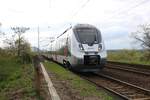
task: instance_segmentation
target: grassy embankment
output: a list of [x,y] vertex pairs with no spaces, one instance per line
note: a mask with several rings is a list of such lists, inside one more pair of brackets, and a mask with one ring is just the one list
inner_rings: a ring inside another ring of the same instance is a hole
[[17,62],[15,57],[5,56],[0,56],[0,100],[6,100],[13,99],[17,98],[23,100],[33,100],[37,99],[37,97],[35,89],[33,85],[33,68],[31,64],[22,64]]
[[58,80],[64,80],[69,82],[71,87],[79,91],[81,96],[100,96],[100,97],[104,99],[102,100],[113,100],[113,98],[107,94],[102,91],[97,90],[96,87],[87,81],[80,78],[80,77],[65,69],[59,65],[52,62],[45,62],[44,64],[47,70],[56,74]]
[[115,50],[117,51],[113,50],[115,51],[108,51],[108,60],[122,62],[136,64],[143,64],[150,65],[150,58],[148,57],[146,56],[148,56],[148,52],[144,51],[132,50]]

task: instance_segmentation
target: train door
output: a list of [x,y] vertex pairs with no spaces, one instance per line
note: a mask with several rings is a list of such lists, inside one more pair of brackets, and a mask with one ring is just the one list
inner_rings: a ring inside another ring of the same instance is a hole
[[56,40],[55,51],[55,59],[57,62],[57,54],[58,42]]
[[66,40],[66,45],[64,49],[64,56],[67,57],[68,55],[68,36]]

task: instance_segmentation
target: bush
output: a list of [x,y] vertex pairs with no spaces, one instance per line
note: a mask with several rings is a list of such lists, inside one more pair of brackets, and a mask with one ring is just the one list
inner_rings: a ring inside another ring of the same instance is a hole
[[125,62],[133,63],[144,64],[149,64],[150,60],[150,52],[149,51],[141,50],[129,50],[123,49],[125,50],[118,50],[112,51],[108,51],[108,60],[116,61]]
[[27,52],[25,52],[21,53],[22,54],[18,57],[19,59],[17,60],[23,64],[27,64],[32,63],[32,58],[31,54]]
[[146,50],[143,55],[143,57],[141,57],[141,60],[145,60],[150,62],[150,50]]
[[[0,100],[12,100],[16,99],[19,100],[39,100],[37,95],[35,89],[33,81],[34,75],[34,69],[32,65],[30,64],[21,64],[16,62],[16,58],[20,59],[18,57],[10,56],[8,57],[4,56],[0,56]],[[18,98],[13,98],[16,97]]]

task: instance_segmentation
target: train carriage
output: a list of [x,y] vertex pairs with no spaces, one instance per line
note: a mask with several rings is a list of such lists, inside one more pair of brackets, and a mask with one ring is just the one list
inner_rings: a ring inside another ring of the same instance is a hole
[[59,36],[50,44],[50,52],[51,50],[50,56],[53,60],[59,63],[63,64],[69,68],[77,71],[88,72],[93,72],[101,70],[104,66],[106,62],[107,52],[106,53],[104,42],[100,31],[95,27],[91,25],[87,24],[77,24],[76,26],[70,27],[66,30]]

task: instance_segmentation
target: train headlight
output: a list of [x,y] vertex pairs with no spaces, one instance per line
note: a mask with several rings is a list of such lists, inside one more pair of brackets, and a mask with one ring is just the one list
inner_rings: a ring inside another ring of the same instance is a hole
[[102,44],[99,44],[98,49],[98,51],[102,50]]
[[79,44],[79,48],[82,50],[84,50],[84,49],[82,45],[83,44]]

